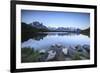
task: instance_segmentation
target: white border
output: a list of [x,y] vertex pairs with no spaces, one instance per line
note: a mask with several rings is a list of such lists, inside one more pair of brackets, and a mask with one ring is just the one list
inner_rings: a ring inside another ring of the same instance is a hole
[[[64,66],[68,66],[79,65],[94,64],[94,44],[93,46],[94,42],[94,35],[93,37],[94,33],[94,10],[92,9],[76,8],[64,7],[56,7],[46,6],[42,6],[28,5],[16,5],[16,69],[31,68],[47,67]],[[53,11],[57,11],[72,12],[79,12],[90,13],[90,25],[91,23],[90,28],[93,29],[89,31],[91,32],[90,35],[91,33],[90,37],[91,35],[90,41],[91,39],[90,44],[90,50],[91,48],[90,53],[90,60],[86,60],[76,61],[67,61],[53,62],[44,62],[40,63],[42,62],[32,63],[21,63],[21,9],[32,10],[44,10],[48,11],[46,10]]]

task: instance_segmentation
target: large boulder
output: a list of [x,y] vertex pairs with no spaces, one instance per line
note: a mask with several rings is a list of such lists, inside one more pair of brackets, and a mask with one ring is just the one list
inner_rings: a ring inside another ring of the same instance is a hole
[[50,50],[49,52],[48,50],[48,55],[46,59],[47,61],[50,60],[54,59],[56,54],[56,51],[52,50]]
[[91,58],[90,57],[89,48],[88,50],[89,46],[85,45],[81,46],[82,45],[78,45],[77,44],[76,49],[80,54],[80,56],[82,56],[86,58],[87,59]]
[[66,54],[70,57],[76,56],[74,55],[78,52],[70,46],[68,49],[68,54]]
[[85,44],[86,45],[81,46],[89,53],[90,53],[90,46]]
[[68,48],[62,48],[62,52],[65,54],[63,55],[67,55],[68,53]]

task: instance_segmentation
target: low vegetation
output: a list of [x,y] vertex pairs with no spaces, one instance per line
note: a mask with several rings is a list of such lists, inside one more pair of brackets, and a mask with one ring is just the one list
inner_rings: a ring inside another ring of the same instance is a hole
[[40,56],[40,53],[36,50],[35,50],[32,48],[33,49],[29,48],[22,48],[21,51],[21,60],[22,58],[21,62],[37,62]]

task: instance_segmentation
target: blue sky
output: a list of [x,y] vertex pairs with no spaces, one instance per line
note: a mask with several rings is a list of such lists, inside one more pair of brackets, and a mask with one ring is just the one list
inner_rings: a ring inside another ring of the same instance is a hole
[[90,25],[90,13],[86,13],[74,12],[63,12],[49,11],[43,11],[29,10],[21,10],[21,22],[24,22],[28,24],[34,22],[34,21],[38,21],[44,25],[48,27],[57,27],[55,28],[60,27],[73,27],[77,28],[84,29],[88,28]]

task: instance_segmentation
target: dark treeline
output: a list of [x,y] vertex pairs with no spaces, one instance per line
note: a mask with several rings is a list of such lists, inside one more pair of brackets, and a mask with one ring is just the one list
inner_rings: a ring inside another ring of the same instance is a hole
[[84,30],[81,30],[81,34],[82,34],[86,35],[90,37],[90,27]]
[[37,36],[40,34],[37,32],[44,32],[48,30],[44,29],[38,29],[34,27],[33,27],[30,25],[22,22],[21,25],[21,40],[22,42],[28,40],[28,38],[35,38],[36,40],[43,39],[44,36],[45,38],[46,34],[42,34],[41,33],[42,37]]

